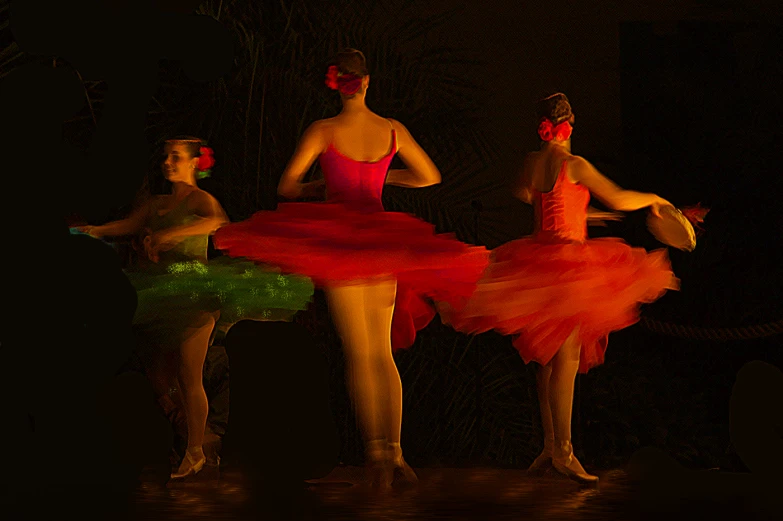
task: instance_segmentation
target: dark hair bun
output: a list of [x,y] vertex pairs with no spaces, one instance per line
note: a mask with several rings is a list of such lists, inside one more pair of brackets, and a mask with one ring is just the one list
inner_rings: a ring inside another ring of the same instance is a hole
[[345,49],[337,54],[331,65],[337,66],[340,73],[343,74],[352,74],[359,77],[364,77],[369,75],[364,54],[355,49]]
[[567,120],[573,123],[573,115],[571,106],[565,94],[561,93],[557,93],[536,102],[536,115],[538,121],[545,118],[548,119],[555,125]]

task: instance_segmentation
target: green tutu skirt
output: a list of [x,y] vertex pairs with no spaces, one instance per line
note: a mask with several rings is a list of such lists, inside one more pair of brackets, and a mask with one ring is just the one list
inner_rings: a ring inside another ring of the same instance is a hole
[[256,320],[290,320],[298,311],[306,309],[312,298],[314,287],[309,278],[291,275],[284,275],[272,268],[266,269],[251,262],[225,257],[221,257],[206,264],[196,261],[174,263],[158,270],[131,271],[125,272],[138,293],[138,303],[133,326],[158,348],[176,348],[186,336],[212,318],[216,321],[215,331],[224,333],[236,322],[247,319]]

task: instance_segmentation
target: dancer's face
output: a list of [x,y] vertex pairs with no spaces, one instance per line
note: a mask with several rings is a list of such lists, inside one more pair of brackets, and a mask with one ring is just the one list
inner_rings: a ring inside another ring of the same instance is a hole
[[198,163],[198,159],[191,156],[187,146],[181,143],[167,143],[164,148],[164,160],[162,166],[163,173],[167,180],[171,182],[183,182],[192,183],[195,179],[196,167]]

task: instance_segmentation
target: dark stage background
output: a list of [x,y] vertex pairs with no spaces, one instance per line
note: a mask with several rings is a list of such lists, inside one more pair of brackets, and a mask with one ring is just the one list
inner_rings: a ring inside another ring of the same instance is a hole
[[[782,23],[775,2],[603,2],[509,3],[440,0],[426,3],[395,0],[371,7],[357,0],[262,2],[208,0],[198,9],[228,27],[236,44],[234,65],[220,80],[202,83],[189,79],[177,62],[162,60],[159,66],[160,83],[147,114],[146,139],[153,151],[170,134],[188,133],[206,137],[216,152],[217,166],[202,186],[217,195],[234,221],[275,206],[275,186],[302,130],[313,120],[336,113],[339,101],[322,86],[325,63],[338,47],[350,45],[366,52],[373,80],[367,103],[381,114],[404,122],[443,171],[443,185],[419,190],[389,189],[385,195],[387,209],[414,213],[465,241],[495,247],[532,231],[531,208],[510,198],[508,186],[525,153],[536,146],[532,102],[553,91],[567,92],[577,117],[572,148],[626,188],[653,191],[682,206],[700,202],[711,209],[695,253],[670,252],[683,286],[644,310],[645,322],[611,336],[606,364],[578,378],[574,429],[578,454],[588,468],[610,468],[625,464],[633,452],[645,445],[661,446],[689,467],[742,470],[728,436],[728,397],[738,368],[755,358],[781,365],[781,337],[748,327],[778,323],[783,319],[779,242],[783,219],[776,209],[781,187],[777,132],[780,116]],[[436,323],[421,333],[414,348],[397,354],[405,391],[404,445],[412,466],[466,464],[525,467],[539,451],[541,441],[532,367],[525,366],[506,338],[491,333],[468,339]],[[342,460],[348,463],[360,462],[359,442],[342,380],[342,357],[320,293],[312,309],[296,319],[312,330],[331,365],[333,405],[343,441]],[[84,181],[94,188],[115,183],[127,188],[106,188],[106,204],[65,208],[96,224],[120,216],[132,206],[134,190],[164,191],[154,156],[134,180],[114,180],[110,171]],[[65,124],[62,136],[72,150],[86,151],[101,117],[107,86],[100,79],[83,79],[86,102],[80,114]],[[0,76],[36,58],[20,52],[8,25],[8,2],[0,2]],[[593,235],[619,235],[636,246],[659,247],[646,231],[642,211]],[[47,63],[69,69],[67,60],[55,58]],[[721,341],[714,328],[729,328]]]

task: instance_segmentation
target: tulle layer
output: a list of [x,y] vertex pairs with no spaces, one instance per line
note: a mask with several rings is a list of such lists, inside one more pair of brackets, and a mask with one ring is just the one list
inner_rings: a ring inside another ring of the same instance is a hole
[[426,326],[436,313],[430,300],[444,301],[456,306],[462,305],[475,289],[475,285],[488,263],[489,252],[483,247],[470,246],[457,240],[452,234],[436,234],[433,226],[413,216],[397,212],[361,212],[336,203],[282,203],[275,212],[258,212],[244,222],[229,224],[218,230],[214,238],[215,246],[233,257],[242,257],[278,267],[285,272],[305,275],[322,287],[356,283],[373,278],[394,277],[399,282],[392,329],[392,343],[395,348],[407,348],[413,343],[416,331]]
[[516,336],[514,344],[526,362],[548,363],[573,330],[578,328],[581,345],[580,373],[603,363],[609,333],[628,327],[638,321],[640,304],[653,302],[670,289],[677,289],[679,285],[673,274],[666,250],[648,252],[640,248],[632,248],[620,239],[606,238],[577,242],[545,242],[532,238],[524,238],[506,244],[493,251],[493,258],[476,291],[465,306],[455,307],[449,304],[440,304],[439,309],[445,322],[466,333],[479,333],[493,329],[503,334]]
[[284,275],[275,270],[263,269],[251,262],[222,257],[205,264],[196,261],[171,264],[165,270],[128,272],[128,278],[137,290],[138,302],[134,323],[137,328],[154,330],[161,334],[179,335],[183,329],[198,326],[206,314],[218,313],[218,327],[225,329],[232,324],[245,319],[268,320],[288,320],[298,311],[306,309],[311,300],[314,288],[312,282],[305,277]]

